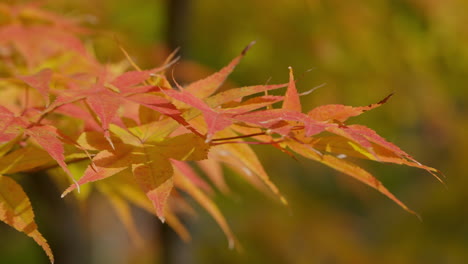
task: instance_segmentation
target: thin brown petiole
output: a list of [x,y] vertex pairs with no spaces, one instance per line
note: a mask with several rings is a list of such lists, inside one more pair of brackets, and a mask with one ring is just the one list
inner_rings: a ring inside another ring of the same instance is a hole
[[215,143],[210,144],[213,146],[214,146],[226,144],[241,144],[258,145],[268,145],[280,143],[284,141],[285,140],[279,140],[277,141],[264,142],[254,141],[227,141]]
[[213,139],[210,141],[218,141],[225,140],[238,139],[252,137],[257,136],[266,135],[266,132],[260,132],[256,133],[244,135],[231,137],[219,138]]

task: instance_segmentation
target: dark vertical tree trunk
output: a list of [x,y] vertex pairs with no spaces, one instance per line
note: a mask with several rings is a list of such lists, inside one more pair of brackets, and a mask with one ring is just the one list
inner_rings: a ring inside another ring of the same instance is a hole
[[192,4],[193,0],[167,0],[168,2],[167,6],[168,14],[167,28],[166,35],[169,48],[173,50],[178,47],[182,48],[182,50],[188,46],[188,42],[189,24],[191,12]]
[[[167,7],[168,17],[166,32],[167,43],[170,50],[175,50],[176,48],[180,48],[179,55],[188,47],[189,30],[191,9],[193,0],[167,0]],[[164,224],[160,230],[160,236],[163,255],[161,256],[164,264],[188,264],[193,263],[192,254],[189,246],[185,244],[167,224]]]

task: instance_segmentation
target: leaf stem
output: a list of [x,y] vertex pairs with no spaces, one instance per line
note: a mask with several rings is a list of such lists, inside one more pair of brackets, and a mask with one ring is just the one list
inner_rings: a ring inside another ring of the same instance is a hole
[[213,139],[210,141],[218,141],[225,140],[238,139],[250,137],[265,135],[267,135],[266,132],[260,132],[256,133],[244,135],[231,137],[219,138]]

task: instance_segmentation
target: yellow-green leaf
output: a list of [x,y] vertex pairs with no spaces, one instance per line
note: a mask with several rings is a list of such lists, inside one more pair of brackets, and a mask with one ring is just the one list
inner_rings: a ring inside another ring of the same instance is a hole
[[38,245],[41,246],[49,258],[51,263],[54,263],[54,258],[51,250],[46,240],[38,230],[37,226],[34,220],[34,213],[29,199],[23,190],[21,186],[17,184],[14,180],[8,177],[0,175],[0,220],[4,222],[19,231],[24,233],[35,240]]

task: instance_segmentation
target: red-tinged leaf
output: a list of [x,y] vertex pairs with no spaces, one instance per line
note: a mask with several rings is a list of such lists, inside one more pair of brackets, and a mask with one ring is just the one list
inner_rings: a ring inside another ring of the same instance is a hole
[[59,53],[68,52],[72,51],[86,58],[90,62],[94,63],[95,60],[87,53],[85,48],[81,41],[74,35],[64,30],[48,26],[39,25],[25,26],[15,23],[0,28],[0,43],[4,42],[11,43],[26,61],[29,68],[32,69],[43,63],[43,61]]
[[[270,191],[279,198],[282,203],[287,204],[287,201],[276,186],[270,179],[254,151],[248,145],[244,144],[226,144],[220,145],[214,148],[215,153],[219,155],[219,160],[224,161],[231,158],[235,160],[239,163],[236,167],[244,172],[248,177],[248,178],[257,177],[262,181],[265,186],[267,186]],[[227,137],[237,136],[238,135],[230,131],[223,131],[222,136]]]
[[73,17],[71,18],[66,17],[47,11],[42,8],[44,3],[34,1],[32,2],[27,2],[23,4],[16,4],[13,6],[11,6],[12,12],[17,12],[20,16],[29,20],[41,21],[42,22],[47,22],[47,25],[51,25],[55,27],[68,32],[79,33],[86,33],[90,31],[90,30],[79,25],[81,22],[89,20],[85,15],[80,18]]
[[444,184],[444,182],[441,177],[443,175],[440,171],[436,169],[422,164],[417,161],[409,160],[400,157],[389,155],[380,154],[380,151],[381,152],[385,152],[385,149],[384,148],[377,145],[373,148],[376,149],[384,149],[377,152],[381,155],[378,156],[380,162],[385,162],[403,165],[423,169],[430,173],[432,175],[439,181]]
[[0,175],[0,220],[4,222],[19,231],[24,233],[33,239],[40,246],[41,246],[49,258],[50,262],[54,264],[54,257],[50,248],[46,240],[38,230],[37,226],[34,220],[34,213],[29,199],[21,187],[12,179],[8,177]]
[[207,124],[207,132],[206,139],[208,143],[212,138],[215,133],[222,130],[226,128],[233,123],[232,122],[231,120],[220,113],[212,113],[206,114],[206,111],[204,114],[205,120]]
[[103,130],[108,132],[109,126],[112,121],[116,116],[118,110],[121,104],[121,100],[117,94],[106,89],[102,88],[98,86],[95,86],[95,91],[91,93],[86,97],[86,101],[95,114],[99,117]]
[[64,151],[64,147],[56,128],[52,126],[46,125],[40,126],[34,126],[26,130],[26,134],[28,135],[49,154],[70,177],[72,180],[73,177],[67,166],[65,162]]
[[288,141],[287,144],[293,151],[307,158],[317,161],[334,169],[350,176],[366,184],[380,192],[392,200],[396,203],[401,207],[407,211],[418,216],[415,212],[410,209],[383,186],[381,182],[379,181],[369,173],[361,168],[351,163],[333,156],[325,154],[321,154],[310,146],[299,143],[292,141]]
[[194,184],[199,188],[207,192],[212,193],[213,193],[213,191],[208,183],[201,178],[187,163],[181,161],[175,160],[171,160],[171,162],[174,166],[175,170],[176,173],[180,173],[181,175],[182,176],[187,178]]
[[179,101],[196,108],[203,112],[204,111],[213,111],[211,107],[206,104],[203,100],[197,97],[193,94],[191,92],[185,91],[168,90],[163,92],[165,93],[165,94],[174,99]]
[[55,29],[45,26],[34,26],[28,28],[28,34],[31,34],[44,37],[46,35],[50,42],[57,42],[53,44],[58,49],[63,49],[64,51],[71,50],[85,57],[91,61],[93,61],[93,59],[89,54],[86,49],[83,43],[79,38],[72,34],[63,30],[59,29]]
[[215,93],[224,82],[234,69],[248,50],[254,43],[253,41],[245,48],[239,56],[234,59],[225,67],[219,71],[201,80],[195,82],[185,87],[185,90],[191,93],[199,98],[205,98]]
[[143,164],[137,165],[133,165],[132,171],[138,184],[146,194],[149,199],[151,200],[156,211],[156,214],[163,223],[165,222],[165,208],[167,204],[167,200],[173,187],[173,169],[168,159],[161,157],[156,157],[155,155],[151,155],[151,160]]
[[27,126],[27,123],[23,120],[21,118],[15,117],[14,113],[2,106],[0,106],[0,143],[7,142],[16,138],[18,134],[22,132],[23,128]]
[[336,120],[340,122],[345,122],[348,118],[360,115],[360,114],[378,107],[385,103],[393,94],[392,93],[377,103],[366,106],[360,107],[355,107],[335,104],[319,106],[311,110],[308,114],[310,117],[318,121],[332,121]]
[[113,142],[111,140],[109,132],[109,126],[113,121],[117,121],[117,113],[122,104],[122,97],[120,93],[112,91],[104,86],[106,80],[109,74],[107,70],[102,70],[97,77],[97,81],[88,89],[81,89],[80,87],[68,90],[66,94],[58,97],[56,101],[52,105],[52,109],[74,102],[78,100],[85,99],[87,105],[92,113],[96,115],[99,120],[101,127],[104,132],[104,136],[111,146],[113,146]]
[[289,82],[287,90],[283,104],[282,109],[294,111],[298,112],[302,112],[302,107],[300,101],[299,95],[297,91],[295,81],[294,79],[292,67],[289,67],[289,72],[290,70],[289,77]]
[[[441,173],[437,170],[433,168],[425,166],[420,163],[411,156],[392,143],[389,142],[379,135],[373,130],[364,126],[360,125],[350,125],[347,129],[351,130],[354,135],[359,135],[371,142],[388,150],[395,155],[401,158],[400,160],[390,159],[388,157],[384,157],[382,160],[378,159],[378,161],[387,162],[393,162],[391,160],[396,161],[392,163],[403,164],[410,166],[424,169],[430,173],[439,181],[443,184],[443,180],[439,176]],[[354,140],[355,136],[349,139]],[[381,156],[377,156],[378,158]]]
[[126,99],[145,106],[156,111],[168,116],[180,116],[181,112],[169,101],[163,97],[152,94],[135,94],[130,96],[126,97]]
[[167,67],[171,65],[169,62],[165,65],[153,69],[138,71],[140,70],[133,71],[129,71],[125,72],[114,79],[110,84],[118,88],[123,92],[132,92],[135,85],[143,83],[156,73],[167,69]]
[[[98,131],[102,130],[101,126],[96,118],[88,111],[76,104],[68,103],[62,105],[54,110],[54,113],[57,113],[76,118],[84,122],[84,130],[87,131]],[[55,104],[55,100],[51,105]]]
[[62,197],[64,197],[70,192],[77,188],[77,185],[79,185],[104,179],[114,175],[128,168],[130,168],[131,164],[136,164],[144,162],[144,156],[132,152],[132,149],[127,147],[128,148],[119,149],[118,148],[119,152],[112,152],[108,150],[104,150],[100,152],[93,158],[92,163],[86,170],[83,176],[78,180],[76,185],[74,184],[70,186],[62,193]]
[[357,144],[353,141],[341,136],[327,136],[310,140],[308,143],[315,149],[326,152],[340,155],[341,154],[348,156],[353,157],[397,164],[423,169],[431,173],[440,173],[438,170],[407,159],[389,149],[371,142],[375,155],[375,156],[362,147]]
[[50,101],[49,94],[50,87],[49,89],[49,84],[51,80],[52,76],[53,73],[51,69],[45,69],[33,75],[27,76],[22,76],[18,78],[20,79],[33,88],[37,89],[43,97],[46,103],[46,105],[49,105]]
[[364,148],[376,158],[378,158],[377,157],[374,150],[373,151],[373,146],[369,140],[364,136],[358,133],[352,129],[346,126],[345,127],[337,126],[330,126],[325,129],[328,131],[335,134],[349,139],[352,140]]
[[240,99],[244,97],[258,93],[276,89],[283,88],[287,86],[287,84],[277,84],[275,85],[260,85],[237,88],[230,89],[216,94],[206,99],[206,103],[211,107],[216,107],[226,103]]
[[131,87],[141,83],[148,79],[151,75],[153,71],[146,70],[148,71],[129,71],[122,74],[115,78],[110,84],[118,88],[123,92],[126,91],[130,92],[131,91]]
[[382,137],[378,135],[375,131],[367,127],[360,125],[349,125],[348,128],[350,130],[357,134],[364,136],[365,138],[374,143],[390,150],[397,155],[401,157],[404,157],[414,161],[414,159],[408,154],[395,145],[389,142]]
[[176,176],[174,180],[177,187],[187,193],[194,199],[203,207],[206,209],[215,220],[227,236],[228,240],[229,248],[234,248],[236,245],[236,239],[229,226],[226,220],[213,201],[208,197],[198,188],[190,181],[186,177]]
[[[302,141],[302,143],[309,144],[315,149],[323,152],[332,153],[338,155],[344,155],[364,159],[376,160],[376,157],[367,150],[353,141],[341,136],[332,135],[334,136],[325,136],[317,138],[311,138],[306,141]],[[375,144],[372,147],[377,155],[381,156]]]
[[[262,165],[253,151],[247,144],[224,144],[214,147],[212,152],[210,152],[210,159],[214,159],[218,162],[226,163],[241,174],[246,176],[245,179],[261,190],[275,194],[284,204],[288,204],[286,200],[281,194],[278,189],[270,180]],[[224,138],[236,137],[238,135],[229,130],[220,131],[220,136]],[[200,125],[199,122],[193,122],[194,125],[197,129]]]
[[[239,121],[254,124],[260,127],[271,129],[272,131],[282,135],[287,136],[291,130],[299,125],[304,126],[304,131],[307,137],[320,133],[329,125],[324,123],[313,120],[303,113],[281,109],[272,109],[270,110],[256,111],[254,112],[235,116],[234,118]],[[297,122],[290,122],[295,121]]]
[[371,129],[361,125],[351,125],[347,126],[331,126],[327,127],[327,131],[331,132],[344,137],[355,142],[366,149],[368,151],[378,160],[378,156],[375,152],[373,148],[373,143],[381,146],[391,151],[396,155],[402,158],[410,160],[417,163],[410,155],[403,151],[395,145],[387,141]]
[[141,85],[137,86],[131,87],[127,89],[122,88],[121,87],[120,92],[123,98],[124,97],[130,96],[136,94],[146,94],[152,92],[160,92],[161,90],[162,89],[158,86],[150,85]]
[[175,121],[194,133],[201,136],[201,134],[190,125],[182,116],[180,111],[170,102],[166,99],[162,97],[152,94],[133,94],[126,97],[125,98],[131,101],[139,104],[149,108],[160,113],[170,117]]
[[268,95],[266,96],[261,96],[249,99],[244,102],[238,103],[234,103],[224,106],[226,107],[223,113],[231,115],[243,114],[249,112],[265,107],[270,106],[276,102],[280,102],[284,98],[281,96],[274,96]]
[[169,96],[177,100],[196,108],[202,112],[207,126],[207,141],[209,141],[215,133],[222,130],[232,124],[232,121],[221,113],[219,113],[210,108],[205,102],[186,91],[179,92],[174,90],[168,90],[164,92]]

